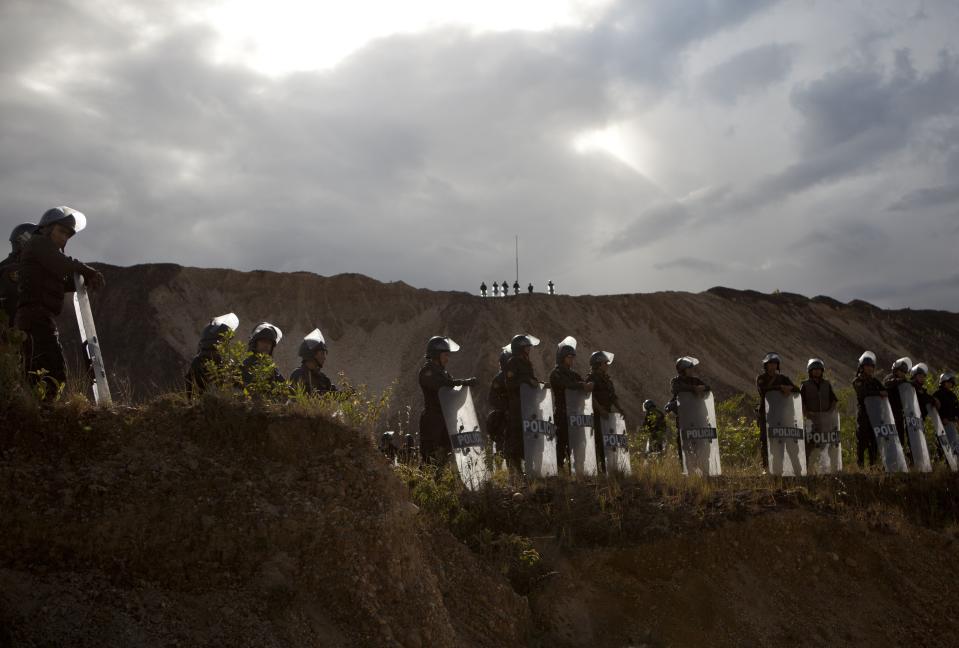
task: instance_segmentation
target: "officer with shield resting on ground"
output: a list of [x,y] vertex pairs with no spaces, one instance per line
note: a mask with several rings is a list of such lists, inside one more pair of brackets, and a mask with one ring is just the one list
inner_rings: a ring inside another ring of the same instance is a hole
[[870,351],[865,351],[859,359],[856,376],[852,382],[857,398],[857,428],[856,432],[857,444],[857,464],[863,468],[866,453],[868,453],[870,465],[876,465],[878,450],[877,440],[864,403],[865,398],[873,396],[888,397],[888,393],[882,383],[875,377],[876,365],[876,355]]
[[18,301],[19,267],[20,253],[23,246],[33,233],[37,226],[33,223],[24,223],[15,227],[10,234],[11,252],[0,264],[0,311],[6,314],[5,324],[12,329]]
[[22,346],[24,369],[30,382],[34,384],[40,379],[38,372],[45,372],[44,380],[56,380],[56,385],[49,383],[45,398],[51,400],[57,396],[57,385],[63,385],[66,380],[65,363],[55,318],[62,312],[65,293],[75,291],[74,273],[80,274],[91,290],[97,290],[106,283],[99,271],[63,253],[69,238],[86,227],[86,218],[82,213],[65,206],[50,209],[44,213],[35,231],[23,245],[20,254],[18,293],[18,305],[15,317],[15,326],[27,336]]
[[936,402],[935,404],[944,423],[959,423],[959,399],[955,393],[956,381],[956,374],[952,370],[942,373],[939,379],[939,389],[934,393],[933,398]]
[[907,458],[911,458],[910,450],[907,446],[907,438],[903,415],[903,405],[899,389],[900,385],[908,381],[908,373],[912,365],[912,360],[906,356],[895,361],[891,368],[891,372],[884,377],[883,384],[888,394],[888,399],[892,409],[900,443]]
[[566,402],[566,390],[592,392],[593,384],[585,381],[572,367],[576,357],[575,340],[571,338],[565,338],[558,346],[556,354],[556,364],[549,376],[549,382],[553,396],[554,420],[557,430],[557,465],[561,470],[565,464],[569,464],[570,458],[569,431],[569,420]]
[[776,352],[769,352],[763,359],[763,372],[757,376],[756,382],[759,399],[757,411],[757,422],[760,432],[761,458],[764,470],[768,470],[768,440],[766,426],[766,412],[765,397],[767,392],[778,389],[785,395],[800,391],[788,377],[780,372],[781,358]]
[[[810,358],[807,364],[808,379],[801,384],[800,391],[804,416],[813,413],[832,412],[838,405],[838,399],[830,382],[824,378],[825,365],[823,360],[816,358]],[[808,438],[805,445],[807,461],[813,446],[813,442]]]
[[509,402],[506,384],[506,378],[507,364],[512,354],[507,346],[501,352],[498,360],[500,369],[491,382],[488,393],[488,400],[489,409],[486,420],[487,431],[490,439],[495,445],[496,450],[503,454],[506,440],[508,425]]
[[928,416],[927,407],[930,403],[938,410],[940,407],[940,401],[934,396],[929,394],[925,386],[925,381],[929,371],[928,367],[924,362],[919,362],[909,369],[909,378],[916,391],[923,420]]
[[451,353],[458,351],[460,347],[448,337],[434,336],[427,342],[425,361],[418,374],[418,381],[424,396],[424,409],[419,420],[421,461],[425,464],[442,465],[452,448],[439,397],[439,390],[444,387],[475,386],[478,382],[477,378],[459,379],[452,378],[446,369]]
[[[667,413],[674,413],[678,418],[679,412],[678,395],[683,392],[692,393],[700,396],[709,392],[710,388],[703,380],[693,374],[700,361],[696,358],[691,356],[684,356],[676,359],[675,366],[677,374],[670,382],[671,399],[664,408]],[[676,436],[677,454],[681,468],[683,465],[683,459],[681,434],[678,423]]]
[[643,431],[647,438],[647,442],[646,451],[647,455],[653,455],[662,456],[666,451],[668,444],[667,436],[668,432],[664,412],[658,409],[654,401],[647,399],[643,402],[644,420],[642,425]]
[[[623,413],[613,382],[608,372],[608,368],[611,361],[610,355],[603,351],[596,351],[590,357],[591,372],[586,376],[586,382],[593,384],[592,401],[594,416],[597,419],[612,413]],[[602,472],[606,472],[605,448],[602,432],[594,435],[598,467]]]
[[508,424],[505,451],[507,466],[511,473],[517,475],[521,474],[521,463],[524,457],[524,446],[522,412],[520,386],[525,383],[537,389],[543,384],[535,375],[530,358],[531,348],[539,344],[539,340],[527,335],[515,335],[510,343],[511,356],[506,365],[506,384],[509,407]]
[[297,352],[301,360],[301,365],[293,371],[290,377],[291,384],[295,387],[302,387],[307,395],[320,395],[337,391],[336,387],[322,370],[328,353],[328,347],[322,334],[319,329],[315,329],[304,337]]

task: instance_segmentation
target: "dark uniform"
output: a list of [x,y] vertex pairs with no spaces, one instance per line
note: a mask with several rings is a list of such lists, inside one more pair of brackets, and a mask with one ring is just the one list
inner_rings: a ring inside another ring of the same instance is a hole
[[188,396],[195,396],[204,393],[213,380],[208,370],[208,361],[218,366],[221,361],[220,354],[215,348],[205,347],[202,340],[200,348],[191,363],[185,378]]
[[22,353],[25,370],[33,383],[36,379],[29,374],[42,369],[47,371],[49,377],[62,384],[66,381],[65,364],[55,319],[62,311],[65,294],[76,290],[72,274],[79,273],[89,280],[97,273],[93,268],[64,254],[48,236],[35,234],[24,244],[20,258],[18,296],[18,305],[15,321],[16,326],[27,335],[23,344]]
[[524,457],[524,444],[522,424],[522,411],[520,393],[520,386],[525,383],[537,388],[541,385],[539,380],[535,375],[531,362],[518,353],[512,356],[507,363],[506,370],[506,385],[508,401],[508,424],[505,448],[505,454],[509,467],[516,472],[520,471],[521,462]]
[[570,453],[569,438],[569,422],[566,403],[566,390],[582,391],[585,387],[585,383],[578,373],[562,365],[556,365],[549,375],[549,382],[553,397],[554,417],[557,433],[557,463],[560,467],[569,462]]
[[18,301],[19,257],[18,253],[11,252],[0,264],[0,312],[6,313],[6,325],[12,328],[14,324],[14,320]]
[[856,432],[857,442],[857,462],[859,466],[863,466],[866,452],[868,451],[870,465],[874,465],[877,459],[878,451],[877,441],[864,403],[865,398],[873,396],[880,396],[885,389],[884,385],[875,377],[869,378],[859,373],[853,381],[853,386],[855,390],[857,399],[857,428]]
[[756,383],[759,399],[759,403],[757,409],[757,423],[760,433],[761,455],[762,464],[765,469],[768,469],[768,441],[766,424],[765,396],[768,391],[777,390],[783,386],[790,386],[793,392],[800,391],[787,376],[778,372],[770,376],[765,370],[757,376]]
[[[586,382],[592,382],[594,386],[592,393],[592,402],[594,415],[602,416],[614,412],[622,412],[613,382],[607,373],[601,373],[594,370],[586,377]],[[601,426],[597,426],[598,428],[594,434],[597,460],[602,472],[606,472],[605,447]]]
[[[702,380],[699,377],[686,375],[677,375],[670,381],[671,400],[666,407],[666,411],[676,413],[678,418],[678,403],[677,398],[679,393],[686,392],[697,393],[697,386],[703,386],[705,392],[710,391],[710,387]],[[681,468],[683,465],[683,458],[682,449],[681,432],[677,421],[676,441],[677,455]]]
[[488,395],[488,401],[489,409],[486,420],[487,429],[491,440],[495,443],[498,450],[503,451],[507,436],[509,401],[507,392],[505,371],[502,370],[496,374],[491,382]]
[[927,406],[931,404],[935,406],[935,401],[938,397],[929,394],[922,382],[913,381],[912,384],[916,391],[920,409],[923,420],[925,420],[928,415],[927,410]]
[[[258,364],[273,361],[272,355],[257,353],[253,353],[253,355],[245,359],[242,366],[242,372],[244,385],[249,385],[254,379],[255,370]],[[274,365],[270,379],[274,383],[280,383],[284,381],[284,377]]]
[[646,413],[643,423],[643,429],[649,440],[649,452],[661,454],[665,452],[667,445],[667,427],[664,413],[655,407]]
[[[931,403],[933,399],[938,399],[940,406],[938,411],[942,420],[955,422],[959,420],[959,400],[954,391],[941,386],[931,397],[926,394],[927,402]],[[925,414],[925,406],[920,402],[923,411]]]
[[437,360],[427,359],[417,376],[424,398],[424,410],[421,415],[419,424],[420,434],[420,452],[423,463],[441,463],[447,453],[452,452],[452,448],[439,399],[439,388],[459,386],[469,384],[469,380],[453,379]]
[[[815,413],[828,412],[838,403],[838,399],[829,381],[822,378],[818,380],[810,378],[801,383],[800,390],[804,412]],[[813,442],[807,438],[805,445],[807,460],[813,447]]]
[[293,371],[290,377],[290,382],[295,386],[302,384],[307,394],[324,394],[337,391],[336,386],[332,384],[331,380],[319,369],[311,369],[302,365]]
[[892,410],[899,439],[904,452],[908,455],[907,440],[903,414],[903,405],[899,390],[900,385],[909,381],[906,379],[900,379],[896,377],[894,373],[890,373],[883,379],[883,384],[888,394],[888,399]]

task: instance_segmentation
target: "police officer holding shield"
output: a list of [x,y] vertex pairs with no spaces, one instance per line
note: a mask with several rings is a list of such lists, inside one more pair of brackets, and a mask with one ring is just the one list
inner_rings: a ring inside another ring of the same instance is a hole
[[756,382],[759,399],[757,411],[757,423],[760,433],[761,459],[764,470],[768,470],[768,441],[766,425],[766,413],[765,398],[767,391],[779,389],[785,395],[800,391],[788,377],[780,372],[781,358],[777,352],[769,352],[763,359],[763,372],[757,376]]
[[[81,274],[91,290],[96,290],[106,284],[100,271],[64,254],[65,247],[70,238],[86,227],[86,216],[70,207],[62,206],[50,209],[44,213],[33,234],[25,242],[20,252],[18,291],[18,304],[14,325],[26,335],[22,350],[24,368],[30,383],[36,383],[40,378],[39,372],[45,372],[44,379],[53,379],[58,386],[66,382],[65,363],[55,318],[62,312],[65,293],[75,291],[74,273]],[[46,392],[48,400],[56,397],[57,390],[53,384]]]
[[[671,399],[665,407],[665,412],[675,414],[678,418],[679,412],[678,394],[685,392],[700,395],[710,392],[710,387],[702,379],[694,375],[695,368],[701,363],[697,358],[690,356],[684,356],[676,359],[675,364],[677,374],[670,382]],[[676,442],[678,459],[682,468],[683,458],[681,433],[677,424]]]
[[509,408],[508,424],[505,451],[507,466],[512,474],[521,474],[521,463],[524,457],[524,446],[522,412],[520,386],[525,383],[535,388],[540,388],[541,382],[535,375],[530,358],[531,348],[539,344],[539,340],[527,334],[521,334],[513,337],[510,343],[511,356],[506,365],[506,384]]
[[864,402],[867,397],[876,396],[887,398],[888,394],[883,384],[875,377],[876,365],[876,355],[870,351],[865,351],[859,358],[856,376],[852,382],[857,398],[857,428],[856,432],[857,444],[857,463],[860,467],[864,466],[865,456],[868,452],[870,466],[876,464],[878,452],[877,441]]
[[507,364],[512,354],[507,346],[500,352],[499,361],[500,370],[491,381],[488,394],[488,400],[489,409],[486,420],[487,429],[490,439],[495,445],[498,452],[503,453],[507,435],[509,412],[509,401],[506,383]]
[[[611,354],[604,351],[596,351],[590,357],[591,372],[586,376],[586,382],[593,384],[592,401],[594,417],[598,418],[613,413],[623,413],[615,389],[613,382],[608,372],[608,368],[612,359]],[[594,435],[598,466],[602,472],[606,472],[605,446],[601,426],[597,426],[601,432]]]
[[938,402],[937,406],[941,419],[945,422],[959,423],[959,397],[958,399],[955,392],[956,382],[956,373],[952,371],[942,373],[939,379],[939,389],[934,393],[933,398]]
[[910,456],[910,451],[907,447],[907,438],[903,415],[903,405],[899,390],[900,385],[908,381],[908,374],[912,364],[911,358],[903,357],[895,361],[891,368],[891,373],[887,374],[883,380],[883,384],[888,394],[888,399],[892,409],[899,439],[907,457]]
[[[800,391],[804,415],[833,411],[838,404],[838,399],[830,382],[824,378],[825,365],[823,360],[816,358],[811,358],[807,363],[807,369],[808,379],[801,384]],[[805,446],[808,460],[813,445],[812,441],[807,438]]]
[[453,379],[446,370],[449,360],[450,354],[459,350],[459,345],[449,338],[442,336],[434,336],[427,342],[425,361],[418,374],[418,381],[424,396],[424,409],[419,420],[421,461],[425,464],[442,465],[452,448],[439,398],[439,390],[444,387],[475,386],[478,382],[475,377],[464,379]]
[[557,430],[557,467],[562,468],[564,464],[568,464],[570,459],[569,430],[569,419],[566,402],[566,390],[591,392],[594,384],[585,381],[572,367],[576,357],[575,339],[568,337],[558,345],[556,356],[556,364],[549,376],[549,381],[553,397],[554,419]]

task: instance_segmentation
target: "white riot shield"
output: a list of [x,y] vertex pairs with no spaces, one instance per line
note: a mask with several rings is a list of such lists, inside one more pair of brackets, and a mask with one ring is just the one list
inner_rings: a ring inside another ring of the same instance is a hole
[[955,472],[959,471],[959,438],[957,438],[956,429],[954,424],[950,424],[951,428],[951,437],[948,433],[936,408],[931,404],[927,404],[927,410],[928,416],[932,423],[934,433],[948,465],[951,471]]
[[595,476],[597,472],[597,460],[595,448],[593,411],[591,395],[584,391],[566,389],[565,394],[572,472],[577,476]]
[[805,440],[808,452],[807,467],[808,472],[812,474],[829,474],[842,472],[842,462],[840,428],[840,415],[837,409],[826,412],[808,412],[805,421]]
[[610,413],[600,418],[603,440],[607,474],[631,475],[631,470],[625,422],[621,413]]
[[79,273],[75,273],[74,278],[76,289],[74,296],[74,305],[77,318],[80,337],[93,370],[93,393],[97,405],[112,405],[112,399],[106,375],[105,368],[90,304],[89,296],[84,279]]
[[869,421],[877,440],[878,446],[886,472],[909,472],[895,424],[892,409],[887,399],[877,396],[871,396],[864,399],[864,403]]
[[925,436],[925,430],[917,395],[915,388],[911,383],[905,382],[900,384],[898,388],[902,406],[903,421],[909,441],[913,464],[919,472],[932,472],[932,467]]
[[520,388],[525,466],[526,474],[531,477],[545,477],[557,475],[556,434],[556,427],[553,420],[553,412],[552,393],[548,386],[542,385],[536,388],[524,383]]
[[480,428],[469,386],[445,387],[439,390],[439,398],[459,475],[467,489],[476,491],[488,481],[491,476],[486,457],[486,439]]
[[681,392],[677,395],[678,409],[678,416],[684,476],[693,473],[705,476],[721,476],[721,465],[713,394],[709,391],[701,396],[691,392]]
[[804,476],[806,472],[805,439],[805,427],[802,416],[802,402],[800,393],[784,395],[780,390],[768,391],[765,398],[767,435],[768,463],[770,474],[781,476]]

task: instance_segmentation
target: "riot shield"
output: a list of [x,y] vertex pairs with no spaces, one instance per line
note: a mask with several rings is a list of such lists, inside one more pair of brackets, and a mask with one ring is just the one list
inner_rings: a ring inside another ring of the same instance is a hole
[[531,477],[542,477],[555,476],[557,472],[556,439],[556,429],[553,419],[552,393],[548,386],[542,385],[537,388],[522,383],[520,390],[525,467],[526,474]]
[[701,396],[691,392],[680,392],[676,397],[678,405],[678,420],[681,444],[681,451],[684,476],[694,473],[704,476],[721,476],[721,465],[713,394],[709,392]]
[[808,452],[807,465],[807,471],[811,474],[828,474],[842,472],[842,461],[840,431],[840,415],[838,410],[824,412],[808,412],[805,419],[805,441]]
[[936,408],[931,403],[927,405],[927,411],[928,417],[932,423],[933,430],[942,452],[951,471],[955,472],[959,471],[959,438],[957,438],[955,425],[951,423],[951,438],[947,431]]
[[888,400],[879,396],[871,396],[864,399],[867,415],[876,438],[878,446],[886,472],[907,472],[908,468],[905,461],[904,453],[899,440],[892,410]]
[[631,470],[625,422],[621,413],[610,413],[600,418],[603,437],[607,474],[631,475]]
[[775,390],[767,392],[765,398],[769,473],[774,475],[783,476],[804,476],[806,472],[805,439],[805,427],[802,416],[802,401],[799,392],[785,395],[780,391]]
[[916,391],[913,385],[907,381],[898,386],[902,407],[903,422],[909,441],[913,464],[919,472],[932,472],[932,467],[925,436],[924,424]]
[[565,394],[572,472],[577,476],[595,476],[597,472],[597,461],[594,437],[594,422],[591,395],[585,391],[566,389]]
[[470,490],[478,490],[491,476],[486,457],[486,439],[480,428],[469,386],[442,387],[438,393],[458,472],[466,488]]
[[92,388],[96,404],[109,406],[113,403],[105,371],[105,367],[93,316],[86,284],[82,275],[75,273],[74,278],[76,290],[74,294],[74,304],[81,341],[92,367],[93,379]]

